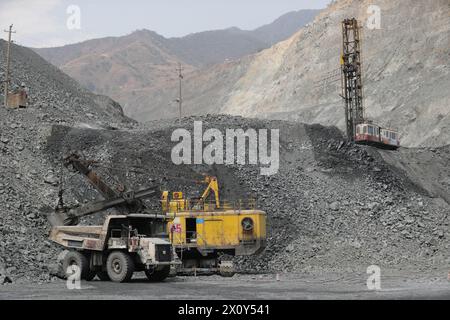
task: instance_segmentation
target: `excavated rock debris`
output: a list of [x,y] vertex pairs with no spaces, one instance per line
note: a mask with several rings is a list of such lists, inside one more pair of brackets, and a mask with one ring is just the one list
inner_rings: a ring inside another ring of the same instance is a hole
[[[46,146],[46,140],[53,125],[59,124],[111,129],[117,127],[125,128],[133,126],[133,121],[123,117],[121,108],[108,98],[96,96],[81,88],[77,83],[49,64],[30,50],[13,44],[11,65],[12,75],[11,89],[14,90],[24,83],[28,91],[30,105],[25,109],[4,109],[2,92],[0,96],[0,237],[1,277],[7,276],[15,282],[36,282],[49,280],[48,263],[53,260],[59,250],[47,240],[49,228],[44,212],[49,208],[54,207],[57,196],[59,180],[58,172],[59,168],[50,163],[43,152]],[[5,42],[0,39],[0,53],[5,51]],[[0,69],[4,70],[4,59],[0,59]],[[4,81],[4,74],[0,70],[0,80]]]
[[[86,158],[99,161],[98,172],[112,183],[119,181],[134,189],[157,184],[163,189],[184,191],[188,196],[198,196],[202,188],[192,181],[202,179],[202,172],[218,176],[223,199],[257,197],[260,208],[268,213],[268,247],[260,256],[236,259],[240,270],[261,272],[345,270],[373,264],[403,268],[433,268],[448,264],[449,235],[448,220],[449,207],[443,196],[449,191],[448,174],[439,176],[434,172],[432,184],[427,177],[428,167],[447,167],[450,159],[447,147],[433,152],[421,149],[387,153],[346,143],[338,130],[319,126],[311,126],[283,121],[265,121],[226,116],[209,116],[183,119],[182,123],[162,121],[139,125],[122,116],[118,105],[106,98],[92,95],[29,50],[13,45],[13,87],[24,82],[29,89],[30,103],[28,109],[10,110],[0,106],[0,282],[42,282],[57,279],[50,274],[62,250],[48,240],[49,224],[45,215],[57,205],[59,190],[63,190],[67,206],[100,199],[98,193],[81,177],[70,172],[61,165],[61,157],[72,151],[77,151]],[[192,129],[194,119],[203,121],[204,128],[280,129],[280,169],[274,176],[261,176],[259,166],[245,165],[174,165],[171,160],[171,134],[177,128]],[[84,224],[102,223],[101,215],[85,218]],[[148,199],[147,204],[155,210],[160,210],[158,199]],[[4,50],[4,42],[0,41],[0,50]]]
[[[194,183],[204,173],[218,176],[222,198],[232,200],[256,196],[260,208],[268,213],[268,247],[260,256],[236,259],[240,270],[244,272],[315,272],[360,270],[372,265],[426,270],[449,264],[448,205],[442,198],[433,196],[425,187],[412,181],[406,172],[384,161],[380,151],[371,147],[357,146],[346,142],[339,130],[316,125],[312,126],[282,121],[268,121],[226,116],[206,116],[183,119],[182,123],[159,121],[129,131],[102,131],[82,128],[54,127],[46,149],[50,161],[56,160],[69,149],[82,151],[85,158],[100,161],[104,165],[96,169],[103,176],[113,175],[115,179],[136,188],[157,183],[163,189],[184,191],[189,197],[199,196],[202,187]],[[171,158],[171,149],[176,143],[171,141],[172,132],[179,127],[193,132],[193,120],[202,120],[204,129],[215,128],[223,131],[235,128],[280,129],[280,168],[277,174],[270,176],[261,176],[259,166],[251,165],[173,165]],[[81,177],[72,178],[67,198],[72,203],[97,196]],[[150,199],[147,203],[159,211],[158,199]],[[85,219],[84,223],[101,222],[100,216]],[[394,156],[401,156],[401,151],[389,151]]]

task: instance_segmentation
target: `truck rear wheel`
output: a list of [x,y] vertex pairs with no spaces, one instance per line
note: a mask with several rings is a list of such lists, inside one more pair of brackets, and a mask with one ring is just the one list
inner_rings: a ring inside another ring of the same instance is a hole
[[134,262],[130,256],[130,255],[124,252],[120,251],[114,251],[109,254],[107,259],[106,266],[107,273],[110,279],[115,282],[127,282],[131,279],[135,269]]
[[[63,273],[67,278],[75,273],[79,270],[80,280],[90,280],[91,272],[89,268],[89,262],[86,256],[81,253],[77,251],[69,251],[64,257],[63,264],[62,262]],[[78,270],[75,268],[74,267],[78,267]]]
[[161,282],[163,281],[169,276],[170,272],[170,266],[164,266],[163,269],[159,270],[154,270],[156,269],[150,270],[145,269],[145,273],[148,279],[152,282]]

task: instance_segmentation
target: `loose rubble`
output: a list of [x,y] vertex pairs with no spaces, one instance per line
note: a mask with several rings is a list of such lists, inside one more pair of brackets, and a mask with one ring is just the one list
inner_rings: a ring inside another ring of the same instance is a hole
[[[41,207],[54,207],[57,197],[59,178],[58,173],[59,167],[55,167],[48,161],[43,153],[46,143],[46,138],[51,131],[51,125],[58,124],[100,128],[131,127],[134,122],[122,116],[122,112],[119,106],[108,98],[96,96],[81,88],[77,83],[49,64],[30,50],[13,44],[12,49],[12,89],[17,88],[22,82],[26,85],[30,99],[29,107],[25,109],[5,109],[3,105],[3,91],[0,95],[0,263],[0,282],[4,282],[7,277],[15,283],[48,281],[52,279],[48,271],[48,264],[56,257],[58,249],[47,240],[49,225]],[[0,39],[0,52],[4,52],[6,44]],[[4,59],[0,59],[0,70],[4,69]],[[4,80],[4,73],[0,71],[0,81]],[[86,113],[91,113],[93,117],[88,117]]]
[[[109,132],[59,127],[54,129],[52,138],[49,142],[48,154],[57,160],[59,150],[67,149],[66,144],[82,152],[87,159],[100,160],[105,166],[116,170],[100,170],[106,175],[112,175],[129,186],[138,186],[156,183],[164,189],[184,191],[188,196],[197,197],[200,188],[192,182],[199,179],[202,173],[218,176],[222,188],[221,192],[222,198],[233,200],[249,197],[256,197],[260,208],[268,213],[268,247],[259,257],[237,258],[239,269],[244,272],[314,272],[361,269],[373,264],[390,267],[426,269],[435,266],[442,266],[448,263],[448,204],[442,198],[432,198],[422,186],[414,183],[404,172],[384,161],[379,151],[370,147],[356,146],[346,142],[338,130],[316,125],[312,126],[282,121],[268,121],[226,116],[203,116],[183,119],[182,124],[165,121],[151,122],[132,131],[119,131]],[[239,165],[188,165],[174,166],[171,160],[171,148],[176,144],[170,140],[172,132],[179,127],[193,130],[194,119],[203,121],[204,130],[215,127],[223,132],[229,128],[267,128],[280,129],[280,171],[272,176],[260,176],[259,166]],[[72,180],[73,189],[81,189],[86,183],[81,176]],[[148,201],[158,210],[157,199]],[[68,192],[67,197],[76,202],[76,196]],[[133,173],[131,168],[138,168],[142,173]],[[84,223],[92,223],[96,218],[89,218]],[[96,197],[94,192],[83,196]],[[64,145],[57,142],[64,140]]]
[[[97,169],[102,176],[109,176],[135,189],[156,183],[165,189],[184,191],[188,196],[198,196],[199,186],[192,182],[206,173],[218,176],[223,198],[234,199],[256,196],[260,208],[268,213],[268,247],[260,256],[236,259],[240,270],[247,272],[277,272],[284,271],[321,272],[345,270],[376,264],[401,268],[418,268],[424,270],[448,264],[449,234],[449,206],[442,196],[450,185],[439,184],[440,191],[432,194],[423,176],[413,180],[413,172],[397,168],[393,163],[399,163],[393,154],[388,162],[385,154],[371,148],[348,144],[337,129],[282,121],[266,121],[227,116],[208,116],[183,119],[182,123],[161,121],[140,125],[122,116],[119,106],[106,98],[92,95],[27,49],[14,46],[14,83],[26,82],[32,102],[27,109],[11,110],[0,108],[0,282],[43,282],[55,280],[54,267],[61,250],[47,239],[50,226],[45,215],[56,206],[60,189],[64,191],[66,205],[75,205],[100,198],[81,176],[74,175],[61,165],[61,157],[75,149],[88,159],[97,160],[105,166]],[[260,176],[258,166],[191,165],[175,166],[171,160],[171,133],[177,128],[192,129],[193,120],[202,120],[205,128],[225,129],[230,128],[267,128],[280,129],[280,171],[272,176]],[[449,147],[432,152],[435,162],[449,164]],[[83,224],[101,223],[101,215],[84,219]],[[149,199],[146,204],[159,211],[159,199]],[[420,149],[408,155],[413,160]],[[0,51],[5,43],[0,40]]]

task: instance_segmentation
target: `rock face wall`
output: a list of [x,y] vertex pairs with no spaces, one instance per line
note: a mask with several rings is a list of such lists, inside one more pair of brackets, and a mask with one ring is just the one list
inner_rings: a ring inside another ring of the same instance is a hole
[[[339,60],[342,39],[340,22],[345,18],[357,17],[364,25],[362,45],[365,103],[367,116],[382,125],[397,128],[401,133],[404,147],[448,145],[450,134],[450,108],[449,104],[450,70],[450,9],[448,0],[438,0],[427,2],[416,0],[397,1],[381,0],[376,3],[381,8],[381,29],[369,30],[365,24],[370,15],[367,10],[373,1],[339,0],[328,7],[314,21],[288,40],[258,54],[193,74],[185,80],[185,97],[184,106],[186,114],[223,113],[246,116],[283,119],[295,119],[301,122],[335,125],[344,130],[343,103],[341,99]],[[146,97],[136,96],[136,105],[140,105],[147,99],[147,106],[129,114],[136,119],[152,119],[175,116],[175,106],[169,109],[168,102],[178,95],[174,84],[165,88],[159,88]]]

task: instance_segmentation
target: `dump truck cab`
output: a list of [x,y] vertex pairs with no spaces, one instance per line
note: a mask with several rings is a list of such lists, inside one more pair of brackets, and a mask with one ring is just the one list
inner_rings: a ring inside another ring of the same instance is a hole
[[52,228],[49,239],[69,250],[62,262],[62,268],[66,275],[71,273],[69,269],[74,265],[81,269],[80,277],[85,280],[92,280],[96,275],[102,280],[110,280],[118,282],[124,282],[130,280],[134,271],[144,271],[150,280],[162,281],[169,275],[171,266],[176,264],[174,250],[167,236],[167,219],[164,215],[146,214],[131,214],[127,215],[111,215],[106,218],[103,226],[57,226]]

